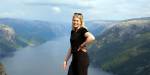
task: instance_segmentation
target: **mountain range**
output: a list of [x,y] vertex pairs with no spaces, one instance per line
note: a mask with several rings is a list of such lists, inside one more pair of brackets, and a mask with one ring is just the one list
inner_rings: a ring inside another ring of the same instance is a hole
[[132,19],[124,20],[120,21],[113,26],[105,30],[101,35],[97,36],[96,35],[96,40],[93,45],[89,48],[90,59],[93,66],[100,68],[104,69],[103,70],[111,72],[118,75],[150,75],[150,54],[150,45],[149,47],[150,41],[150,18],[134,18],[136,19]]
[[[150,73],[150,61],[149,57],[150,49],[149,45],[150,43],[150,18],[148,17],[144,17],[142,18],[136,18],[118,21],[97,20],[90,21],[86,21],[85,23],[89,31],[95,35],[96,39],[96,40],[93,44],[89,46],[89,52],[91,64],[93,67],[97,67],[106,71],[111,72],[118,75],[149,75]],[[0,53],[1,57],[5,56],[5,54],[12,55],[14,55],[9,53],[11,53],[17,49],[17,48],[29,46],[34,46],[39,45],[48,41],[64,36],[68,36],[70,35],[71,27],[71,23],[53,23],[44,21],[34,20],[13,19],[11,18],[2,18],[4,19],[0,19]]]

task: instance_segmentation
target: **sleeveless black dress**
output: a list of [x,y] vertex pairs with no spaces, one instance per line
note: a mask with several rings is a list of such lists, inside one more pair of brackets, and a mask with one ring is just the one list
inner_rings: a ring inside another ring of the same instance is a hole
[[88,73],[89,58],[87,52],[83,52],[82,50],[78,51],[77,50],[82,43],[86,40],[86,36],[85,38],[84,34],[89,31],[85,28],[82,27],[76,32],[72,30],[71,33],[70,41],[71,45],[72,60],[72,61],[69,67],[68,74],[69,75],[87,75]]

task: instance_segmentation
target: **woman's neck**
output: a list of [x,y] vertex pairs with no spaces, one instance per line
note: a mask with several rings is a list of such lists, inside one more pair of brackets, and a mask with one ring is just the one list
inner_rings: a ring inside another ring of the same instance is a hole
[[75,29],[74,27],[75,32],[77,32],[80,27],[76,27]]

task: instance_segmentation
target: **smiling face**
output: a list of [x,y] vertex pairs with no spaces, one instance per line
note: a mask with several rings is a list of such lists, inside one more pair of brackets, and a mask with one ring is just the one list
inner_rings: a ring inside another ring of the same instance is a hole
[[73,21],[73,27],[75,28],[79,28],[81,25],[81,20],[77,17],[73,17],[72,23]]

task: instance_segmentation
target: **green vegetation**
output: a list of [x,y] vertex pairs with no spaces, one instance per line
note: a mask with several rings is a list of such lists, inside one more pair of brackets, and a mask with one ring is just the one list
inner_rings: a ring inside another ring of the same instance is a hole
[[0,29],[5,28],[7,28],[10,27],[4,24],[0,24]]
[[[107,30],[101,35],[96,37],[96,41],[92,46],[89,53],[90,55],[90,59],[93,66],[98,66],[104,70],[107,71],[112,72],[118,75],[149,75],[150,73],[150,52],[150,45],[149,47],[150,41],[150,19],[148,23],[146,20],[146,23],[142,21],[140,21],[140,26],[139,23],[136,23],[137,21],[132,22],[128,23],[128,21],[124,22],[122,26],[121,23],[115,27],[115,26]],[[124,25],[125,24],[129,24],[124,26],[126,26],[127,27],[123,27]],[[144,27],[142,29],[142,26],[146,26]]]

